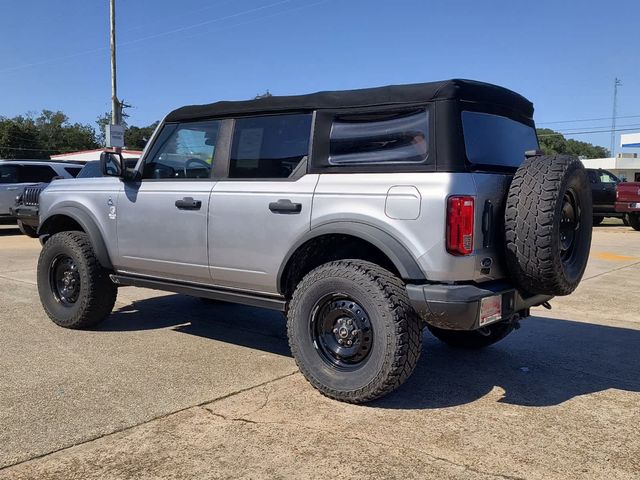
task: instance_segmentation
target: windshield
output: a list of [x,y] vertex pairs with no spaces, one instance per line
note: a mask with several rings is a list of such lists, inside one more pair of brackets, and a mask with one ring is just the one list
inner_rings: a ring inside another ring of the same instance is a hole
[[101,176],[100,167],[100,161],[92,161],[87,163],[86,163],[76,178],[86,178],[99,177]]
[[469,162],[476,165],[493,166],[500,166],[518,168],[523,161],[525,152],[529,150],[535,150],[539,148],[535,128],[503,116],[471,111],[462,111],[462,120],[466,152]]

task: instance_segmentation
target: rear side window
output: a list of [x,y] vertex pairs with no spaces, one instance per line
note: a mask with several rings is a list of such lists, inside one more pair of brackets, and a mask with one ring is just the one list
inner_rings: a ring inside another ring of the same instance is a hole
[[509,118],[497,115],[471,111],[462,111],[462,121],[467,158],[472,164],[490,166],[519,167],[524,160],[525,151],[538,149],[538,143],[536,133],[534,128]]
[[0,165],[0,184],[18,183],[18,165]]
[[329,165],[363,165],[415,163],[424,162],[428,154],[429,135],[428,122],[428,112],[425,108],[415,111],[402,113],[370,115],[348,115],[336,117],[332,125],[330,133],[330,146]]
[[229,178],[289,178],[298,166],[308,156],[311,130],[312,114],[293,114],[289,115],[268,116],[236,119],[230,161]]
[[19,177],[21,183],[49,183],[57,174],[54,169],[49,166],[41,165],[21,165]]

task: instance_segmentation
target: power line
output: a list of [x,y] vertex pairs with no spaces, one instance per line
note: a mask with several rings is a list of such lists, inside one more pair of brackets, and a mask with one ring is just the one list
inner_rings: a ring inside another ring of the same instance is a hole
[[[610,120],[614,117],[600,117],[598,118],[580,119],[570,120],[566,120],[546,122],[536,122],[537,125],[547,125],[551,124],[570,123],[586,122],[593,121],[597,121]],[[627,116],[617,116],[618,119],[633,118],[640,118],[640,115],[631,115]]]
[[[557,130],[556,132],[569,134],[574,131],[582,131],[586,128],[591,129],[609,129],[609,131],[613,128],[604,124],[600,126],[591,126],[579,128],[578,127],[565,130]],[[640,123],[632,123],[634,124],[629,124],[617,125],[616,129],[624,127],[633,127],[640,128]]]
[[613,130],[611,129],[599,130],[587,131],[571,132],[564,133],[541,134],[537,136],[539,137],[561,136],[568,135],[570,136],[575,135],[587,134],[600,133],[607,133],[625,131],[633,131],[638,129],[636,128],[627,128],[623,129],[617,129]]
[[[117,44],[118,47],[126,46],[161,37],[200,27],[206,25],[253,13],[297,0],[280,0],[280,1],[228,15],[174,29],[143,37]],[[0,69],[0,73],[6,73],[33,67],[57,62],[91,54],[107,51],[110,47],[101,47],[93,49],[53,58],[41,61]],[[266,15],[255,19],[253,21],[261,20],[267,18],[277,15],[315,6],[331,0],[323,0],[321,1],[289,9],[284,10],[275,14]],[[239,26],[249,22],[243,22],[232,26]]]

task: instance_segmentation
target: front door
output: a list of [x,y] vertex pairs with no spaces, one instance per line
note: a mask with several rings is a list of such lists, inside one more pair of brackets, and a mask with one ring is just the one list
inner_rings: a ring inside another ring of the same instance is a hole
[[230,154],[228,177],[216,183],[212,190],[209,218],[209,236],[211,271],[214,283],[219,286],[277,294],[277,275],[283,259],[296,240],[310,229],[312,199],[319,175],[306,174],[312,119],[312,114],[292,114],[242,118],[235,121]]
[[220,126],[220,121],[205,121],[165,125],[144,161],[141,182],[127,183],[118,198],[116,208],[118,244],[118,256],[116,268],[123,272],[172,280],[197,283],[211,283],[208,258],[208,233],[207,229],[210,194],[215,182],[211,178],[216,143]]

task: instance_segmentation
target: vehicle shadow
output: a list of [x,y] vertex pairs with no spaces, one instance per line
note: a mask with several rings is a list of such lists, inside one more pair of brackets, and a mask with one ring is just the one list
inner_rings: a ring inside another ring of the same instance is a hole
[[[640,393],[640,330],[539,317],[533,317],[522,321],[522,327],[500,343],[481,351],[466,351],[447,347],[425,331],[422,357],[413,375],[399,390],[367,406],[376,408],[399,409],[427,409],[459,406],[479,400],[497,387],[501,392],[500,402],[525,406],[541,407],[559,404],[578,396],[613,388]],[[101,325],[100,330],[123,331],[170,328],[178,332],[290,357],[284,317],[278,312],[224,303],[210,304],[183,295],[169,295],[137,301],[116,311]]]
[[16,225],[14,228],[13,226],[6,226],[8,227],[0,228],[0,237],[7,236],[9,236],[22,235],[22,234]]

